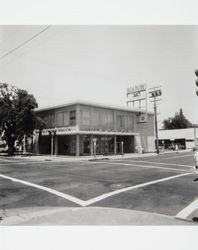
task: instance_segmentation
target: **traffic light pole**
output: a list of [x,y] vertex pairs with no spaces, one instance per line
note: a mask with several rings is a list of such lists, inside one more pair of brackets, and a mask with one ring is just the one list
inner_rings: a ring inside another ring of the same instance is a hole
[[159,154],[159,145],[158,134],[158,130],[157,115],[157,108],[156,101],[156,97],[154,97],[154,110],[155,124],[155,128],[156,142],[156,146],[157,154]]
[[153,98],[153,101],[150,101],[154,103],[154,114],[155,124],[155,128],[156,144],[156,150],[158,155],[159,153],[159,146],[158,131],[157,113],[157,101],[160,101],[160,99],[157,99],[158,97],[162,95],[161,87],[159,86],[157,87],[151,88],[151,91],[149,93],[151,94],[150,98]]

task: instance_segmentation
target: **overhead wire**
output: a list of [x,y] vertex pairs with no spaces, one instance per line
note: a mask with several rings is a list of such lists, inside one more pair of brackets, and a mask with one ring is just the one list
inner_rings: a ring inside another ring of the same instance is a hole
[[4,59],[6,57],[17,50],[25,45],[31,41],[39,36],[51,27],[51,25],[48,26],[44,28],[44,29],[37,33],[27,40],[22,43],[16,47],[5,53],[4,55],[0,56],[0,60]]

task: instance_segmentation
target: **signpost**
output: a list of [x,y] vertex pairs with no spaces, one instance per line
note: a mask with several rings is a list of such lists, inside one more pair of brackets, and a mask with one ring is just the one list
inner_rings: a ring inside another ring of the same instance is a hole
[[123,144],[124,144],[122,140],[121,143],[121,153],[123,158],[124,153]]
[[96,138],[94,138],[93,141],[93,149],[94,159],[96,159]]

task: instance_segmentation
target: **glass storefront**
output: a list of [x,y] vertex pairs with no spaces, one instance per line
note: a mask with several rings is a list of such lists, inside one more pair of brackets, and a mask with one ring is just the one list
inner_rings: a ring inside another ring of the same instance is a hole
[[81,153],[79,154],[86,155],[90,155],[91,151],[90,152],[91,148],[91,139],[90,135],[84,135],[80,137],[80,147],[81,147],[80,151]]
[[61,155],[75,155],[76,153],[76,136],[74,135],[69,135],[65,136],[58,136],[58,154]]
[[96,153],[98,154],[105,155],[114,154],[114,140],[113,136],[99,136],[95,138],[97,139],[96,143]]
[[[114,154],[114,137],[112,136],[92,136],[93,140],[96,139],[96,154],[101,155],[105,155]],[[81,136],[80,137],[80,155],[90,155],[92,151],[92,155],[93,153],[93,148],[91,150],[91,147],[93,147],[93,143],[91,144],[91,135],[83,135]]]
[[117,136],[117,141],[116,139],[117,147],[117,154],[121,154],[122,153],[122,149],[121,145],[123,141],[123,153],[131,153],[135,152],[134,143],[134,136]]
[[[122,154],[122,141],[123,143],[123,153],[133,153],[135,149],[134,148],[134,136],[116,136],[116,144],[114,144],[114,135],[79,135],[79,145],[76,145],[77,141],[76,139],[76,135],[60,135],[62,136],[57,136],[53,138],[53,154],[57,153],[59,155],[76,155],[76,147],[79,147],[79,155],[89,155],[93,154],[93,140],[96,139],[96,155],[111,155],[115,153],[114,145],[116,147],[116,154]],[[51,154],[51,142],[52,144],[51,136],[42,136],[39,141],[39,153],[44,154]]]

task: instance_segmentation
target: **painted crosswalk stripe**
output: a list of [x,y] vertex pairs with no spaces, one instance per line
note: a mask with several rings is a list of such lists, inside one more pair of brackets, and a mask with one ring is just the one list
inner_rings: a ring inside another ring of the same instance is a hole
[[29,186],[34,187],[38,189],[46,191],[55,195],[63,198],[84,207],[95,203],[118,194],[129,191],[139,188],[158,183],[170,180],[184,176],[191,174],[189,173],[183,173],[185,174],[181,174],[168,177],[151,181],[133,186],[128,187],[121,189],[116,190],[108,193],[103,194],[91,199],[84,201],[80,199],[64,193],[58,191],[47,187],[36,184],[22,180],[11,177],[4,175],[0,174],[0,177],[16,182]]
[[187,218],[191,213],[192,215],[192,212],[198,208],[198,199],[196,199],[196,200],[182,210],[176,215],[176,218],[183,219],[187,219]]
[[11,180],[11,181],[16,182],[29,186],[34,187],[38,189],[43,190],[58,196],[64,198],[77,204],[83,206],[84,204],[85,203],[81,200],[72,196],[68,195],[63,193],[47,187],[36,184],[22,180],[14,178],[4,175],[0,174],[0,177]]
[[133,186],[128,187],[121,189],[116,190],[105,194],[103,194],[99,196],[89,200],[85,202],[86,207],[87,206],[105,199],[109,197],[111,197],[118,194],[129,191],[139,188],[158,183],[170,180],[184,176],[191,174],[189,173],[184,173],[186,174],[181,174],[173,176],[160,179],[144,183]]

